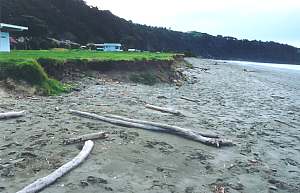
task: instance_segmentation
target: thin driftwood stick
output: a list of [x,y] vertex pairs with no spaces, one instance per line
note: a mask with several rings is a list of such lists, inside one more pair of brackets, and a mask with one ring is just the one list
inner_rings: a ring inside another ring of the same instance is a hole
[[14,112],[0,113],[0,119],[6,119],[13,118],[17,118],[25,115],[25,111],[21,111],[19,112]]
[[193,99],[185,97],[184,98],[183,96],[179,98],[187,101],[198,103],[199,102],[201,102],[199,100],[195,99]]
[[18,193],[34,193],[38,192],[55,182],[56,180],[64,175],[70,171],[75,168],[85,160],[88,156],[92,150],[94,145],[93,141],[90,141],[90,140],[86,142],[81,152],[71,161],[59,168],[49,175],[43,178],[38,179],[38,180],[31,184],[27,186],[23,189],[17,192]]
[[67,145],[77,143],[84,142],[88,140],[100,139],[104,139],[107,138],[107,134],[104,132],[100,132],[96,133],[88,134],[80,136],[74,138],[64,139],[63,144]]
[[119,119],[115,119],[97,115],[95,114],[84,112],[72,110],[70,110],[70,113],[80,116],[96,119],[105,122],[121,126],[127,127],[131,127],[148,130],[164,132],[168,132],[169,133],[178,135],[183,137],[189,139],[205,144],[218,147],[228,145],[233,145],[232,141],[224,139],[215,138],[211,138],[205,137],[187,129],[174,127],[175,128],[168,128],[168,130],[158,127],[146,124],[143,124],[125,121]]
[[176,115],[183,115],[180,111],[172,109],[161,107],[156,106],[148,104],[145,105],[146,108],[162,112],[167,113],[173,114]]
[[[144,124],[150,125],[164,129],[172,131],[183,130],[185,129],[175,126],[173,126],[165,124],[153,122],[145,121],[141,120],[133,119],[128,118],[116,115],[112,115],[110,114],[106,116],[108,117],[118,119],[130,122]],[[195,131],[190,130],[190,132],[193,132],[197,134],[201,135],[205,137],[214,138],[219,138],[219,136],[215,134],[206,133]]]

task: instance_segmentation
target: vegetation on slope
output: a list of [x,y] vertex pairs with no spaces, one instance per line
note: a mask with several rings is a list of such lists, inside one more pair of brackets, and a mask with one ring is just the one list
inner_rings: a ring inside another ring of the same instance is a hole
[[24,81],[33,86],[36,86],[41,93],[45,95],[56,95],[69,90],[68,86],[63,84],[56,80],[52,79],[49,78],[45,72],[41,65],[34,60],[6,60],[0,59],[0,80],[4,80],[8,78],[18,81]]

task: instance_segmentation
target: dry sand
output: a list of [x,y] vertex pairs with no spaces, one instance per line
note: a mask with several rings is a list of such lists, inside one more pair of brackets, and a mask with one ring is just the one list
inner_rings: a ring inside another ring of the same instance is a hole
[[[109,132],[109,139],[95,141],[95,147],[91,155],[81,166],[62,178],[42,192],[49,193],[114,192],[135,193],[146,192],[203,193],[214,192],[219,187],[225,187],[225,192],[234,193],[238,192],[253,193],[278,192],[287,193],[300,192],[300,74],[292,72],[219,63],[215,65],[216,61],[195,59],[189,59],[196,68],[185,71],[189,78],[188,82],[181,87],[165,84],[149,86],[103,80],[96,77],[85,77],[80,83],[83,90],[62,96],[50,97],[5,97],[1,93],[0,112],[16,110],[27,110],[27,115],[23,118],[0,121],[0,192],[16,192],[36,179],[46,175],[74,157],[81,149],[82,145],[62,145],[62,140],[67,137],[96,132],[101,130]],[[105,112],[141,119],[166,123],[203,131],[210,131],[235,141],[236,146],[218,149],[171,135],[115,126],[92,120],[73,116],[68,113],[69,108],[101,114]],[[144,108],[145,102],[156,105],[175,108],[184,112],[187,117],[179,117],[157,112]],[[180,99],[181,96],[198,99],[198,103],[190,102]]]

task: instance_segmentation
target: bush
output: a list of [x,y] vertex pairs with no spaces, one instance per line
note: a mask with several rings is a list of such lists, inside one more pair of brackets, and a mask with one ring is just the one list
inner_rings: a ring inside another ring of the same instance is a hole
[[42,93],[45,95],[57,95],[66,92],[70,92],[71,88],[70,86],[63,84],[60,82],[56,80],[52,79],[48,79],[48,80],[44,82],[40,88]]
[[32,60],[12,60],[10,61],[0,61],[0,72],[1,76],[0,79],[2,79],[11,78],[17,80],[23,80],[32,85],[40,85],[45,81],[49,78],[48,77],[44,70],[36,61]]
[[34,60],[19,60],[1,61],[0,59],[0,80],[4,80],[8,78],[10,78],[17,81],[21,81],[21,80],[26,82],[33,86],[36,86],[40,92],[46,95],[56,95],[61,93],[70,90],[69,88],[58,81],[51,79],[50,80],[44,70],[38,62]]

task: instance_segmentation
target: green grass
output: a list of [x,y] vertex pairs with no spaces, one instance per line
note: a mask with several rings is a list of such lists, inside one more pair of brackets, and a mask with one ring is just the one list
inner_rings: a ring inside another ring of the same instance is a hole
[[7,60],[30,59],[36,60],[40,58],[48,58],[63,61],[72,60],[77,59],[82,60],[84,59],[90,61],[96,60],[97,61],[121,61],[119,60],[128,61],[134,61],[157,60],[173,60],[174,54],[166,53],[161,53],[139,52],[104,52],[84,50],[37,50],[39,51],[33,50],[25,51],[13,51],[10,53],[0,53],[0,60]]
[[[0,80],[3,80],[7,78],[11,78],[18,81],[21,80],[39,88],[45,95],[56,95],[70,90],[70,88],[56,80],[50,79],[43,68],[43,65],[53,65],[53,67],[63,65],[67,62],[71,62],[75,64],[80,63],[86,63],[96,61],[145,61],[160,61],[173,60],[174,54],[168,53],[133,52],[105,52],[82,50],[28,50],[24,51],[13,51],[10,53],[0,53]],[[146,84],[153,84],[154,78],[147,75],[143,76],[133,77],[132,78],[139,82],[143,82]]]

